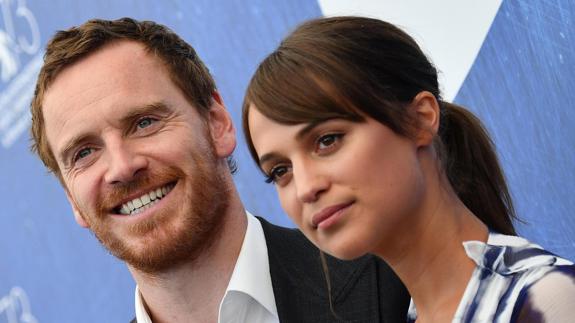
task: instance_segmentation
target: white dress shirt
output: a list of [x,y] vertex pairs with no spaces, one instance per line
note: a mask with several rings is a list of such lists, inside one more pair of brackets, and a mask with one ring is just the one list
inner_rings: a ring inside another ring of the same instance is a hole
[[[272,285],[268,259],[267,245],[261,223],[252,215],[247,213],[248,223],[246,233],[235,267],[223,298],[220,303],[218,319],[219,323],[245,322],[254,323],[275,323],[279,322]],[[144,305],[138,286],[136,286],[135,295],[135,307],[137,323],[152,323]]]

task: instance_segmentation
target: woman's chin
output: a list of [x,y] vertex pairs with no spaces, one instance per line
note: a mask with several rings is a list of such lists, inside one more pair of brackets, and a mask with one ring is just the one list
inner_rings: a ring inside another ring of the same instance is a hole
[[319,248],[331,256],[341,260],[348,261],[354,260],[363,256],[367,254],[367,252],[363,250],[352,249],[348,247],[346,248],[329,248],[331,249],[324,248],[326,249]]

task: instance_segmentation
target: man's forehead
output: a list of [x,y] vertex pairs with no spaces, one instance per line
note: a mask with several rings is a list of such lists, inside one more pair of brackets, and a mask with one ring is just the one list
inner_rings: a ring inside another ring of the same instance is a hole
[[52,89],[56,88],[59,90],[70,90],[67,86],[83,82],[91,84],[95,78],[92,76],[102,76],[103,80],[108,81],[112,81],[120,77],[126,77],[146,65],[152,68],[162,69],[162,64],[158,58],[148,53],[144,46],[138,42],[122,40],[105,45],[94,52],[83,57],[62,69],[52,81],[46,91],[44,101],[49,101],[50,96],[59,92]]
[[[96,120],[102,117],[111,117],[115,110],[100,111],[103,106],[110,105],[113,109],[113,103],[121,101],[125,102],[138,97],[132,98],[131,93],[137,93],[138,87],[145,85],[151,74],[157,77],[161,77],[163,66],[159,59],[147,53],[143,45],[133,41],[119,41],[107,45],[62,70],[46,91],[42,108],[45,122],[47,139],[52,149],[56,148],[62,137],[75,128],[83,128],[91,126]],[[97,114],[93,112],[98,111],[107,115]]]

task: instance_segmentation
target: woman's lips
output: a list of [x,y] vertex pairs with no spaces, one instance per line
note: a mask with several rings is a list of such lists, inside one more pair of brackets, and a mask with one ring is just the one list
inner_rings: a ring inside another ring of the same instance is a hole
[[311,220],[312,222],[312,226],[317,229],[319,228],[324,229],[330,226],[336,222],[339,218],[345,209],[347,209],[354,202],[347,202],[349,203],[344,203],[328,207],[313,215]]

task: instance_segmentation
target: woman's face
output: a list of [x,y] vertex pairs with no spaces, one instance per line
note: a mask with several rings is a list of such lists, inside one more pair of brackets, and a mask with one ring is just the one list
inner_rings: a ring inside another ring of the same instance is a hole
[[341,119],[334,119],[316,124],[283,125],[266,118],[252,105],[249,112],[248,121],[252,141],[258,155],[260,167],[274,184],[277,190],[282,207],[308,238],[321,249],[341,259],[353,259],[368,253],[381,254],[381,249],[398,239],[406,239],[410,236],[405,233],[411,228],[422,203],[424,179],[418,157],[417,145],[410,139],[396,134],[386,126],[370,118],[360,123]]

